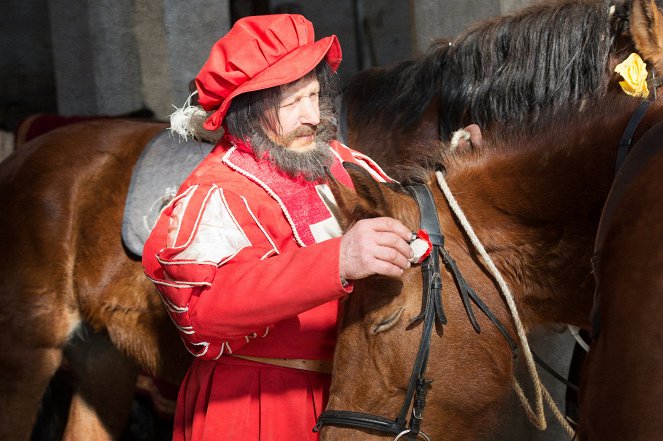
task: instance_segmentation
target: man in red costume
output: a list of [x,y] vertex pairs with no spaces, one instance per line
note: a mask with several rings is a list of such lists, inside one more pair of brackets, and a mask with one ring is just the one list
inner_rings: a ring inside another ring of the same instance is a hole
[[170,314],[194,360],[179,390],[173,440],[201,441],[206,440],[317,440],[312,428],[327,402],[339,299],[352,293],[352,281],[374,274],[397,277],[411,264],[410,231],[395,219],[381,218],[362,220],[343,234],[325,202],[333,198],[326,183],[328,172],[344,185],[353,185],[341,164],[345,160],[362,166],[378,180],[389,179],[371,159],[335,141],[334,102],[338,90],[335,72],[341,60],[341,50],[335,35],[315,41],[312,24],[302,16],[286,14],[243,18],[213,46],[210,56],[195,80],[199,104],[205,111],[204,129],[215,134],[224,131],[213,150],[184,182],[177,196],[163,211],[144,248],[143,261],[147,276],[155,283]]

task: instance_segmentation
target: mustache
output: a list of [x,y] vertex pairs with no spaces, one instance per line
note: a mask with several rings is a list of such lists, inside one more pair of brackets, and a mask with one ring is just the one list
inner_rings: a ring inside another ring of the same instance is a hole
[[302,126],[286,134],[281,137],[281,143],[285,145],[289,145],[296,138],[302,136],[312,136],[316,135],[318,130],[317,126]]

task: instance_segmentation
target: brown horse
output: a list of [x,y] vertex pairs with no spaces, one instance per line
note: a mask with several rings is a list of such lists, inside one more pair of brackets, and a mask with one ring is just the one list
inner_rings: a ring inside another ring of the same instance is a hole
[[[659,338],[661,330],[657,317],[663,309],[663,277],[663,251],[659,241],[663,231],[662,191],[657,182],[663,169],[663,155],[658,154],[641,169],[620,200],[606,236],[601,261],[597,268],[598,290],[597,327],[584,371],[580,400],[581,410],[580,439],[608,441],[629,439],[634,441],[659,439],[663,433],[663,423],[658,414],[663,396],[660,389],[663,363],[663,355]],[[656,140],[659,153],[661,136]]]
[[[162,125],[124,121],[104,120],[65,127],[46,134],[25,145],[0,164],[0,201],[4,209],[0,221],[0,298],[4,305],[0,318],[2,332],[0,351],[0,440],[27,440],[41,399],[49,380],[64,360],[77,381],[64,438],[94,440],[118,439],[126,421],[139,367],[176,382],[184,373],[189,359],[164,312],[156,291],[144,277],[140,263],[125,252],[120,237],[122,212],[132,169],[142,149]],[[500,66],[507,66],[526,54],[516,54],[515,58],[484,60]],[[610,34],[593,43],[613,42]],[[601,63],[605,83],[611,76]],[[457,84],[445,82],[450,89],[458,89]],[[380,156],[367,148],[369,155]],[[569,35],[557,35],[566,41]],[[559,90],[547,90],[552,95]]]
[[164,126],[143,122],[106,120],[67,126],[35,139],[4,160],[0,169],[0,197],[3,207],[0,237],[3,251],[0,255],[0,297],[4,305],[0,318],[4,330],[0,338],[0,395],[2,406],[0,414],[0,440],[25,440],[29,438],[35,415],[47,384],[65,358],[77,381],[77,387],[73,397],[65,439],[119,439],[127,419],[140,366],[164,378],[180,379],[188,365],[188,359],[151,283],[145,279],[140,261],[130,258],[123,248],[120,235],[123,208],[133,166],[145,145]]
[[[451,205],[458,203],[478,238],[509,287],[526,331],[555,323],[566,323],[588,329],[594,291],[591,261],[598,222],[613,179],[618,142],[638,101],[630,98],[606,97],[579,115],[557,115],[550,118],[551,126],[534,137],[520,133],[499,132],[478,151],[467,149],[449,151],[446,145],[437,145],[427,167],[414,174],[415,179],[428,185],[433,194],[445,247],[466,280],[514,338],[519,334],[498,282],[485,257],[480,255]],[[422,274],[415,265],[399,279],[375,277],[355,282],[355,291],[343,302],[328,409],[370,413],[392,420],[399,414],[422,333],[422,324],[410,324],[422,309]],[[503,406],[512,391],[512,378],[520,357],[512,360],[512,351],[497,326],[475,307],[481,333],[474,331],[459,292],[460,283],[447,266],[441,273],[443,307],[448,323],[433,330],[426,378],[430,380],[421,430],[433,440],[478,440],[490,435],[498,424]],[[638,345],[630,338],[618,358],[644,364],[640,368],[658,375],[637,380],[625,372],[613,381],[629,378],[632,383],[612,385],[623,392],[624,407],[642,404],[631,410],[634,424],[637,416],[656,413],[663,389],[654,385],[663,368],[658,352],[648,362],[645,347],[658,346],[654,319],[647,320],[641,312],[633,319],[626,311],[650,308],[663,282],[661,265],[663,230],[660,225],[663,192],[656,179],[663,171],[663,152],[652,159],[619,208],[605,249],[602,282],[615,282],[614,291],[634,284],[619,296],[622,300],[612,306],[613,295],[607,301],[607,315],[614,306],[623,309],[602,324],[608,339],[619,339],[627,326],[642,322],[651,333],[644,336],[638,326],[631,332],[647,339]],[[334,191],[347,226],[364,217],[393,216],[415,231],[420,227],[418,203],[399,185],[377,184],[360,171],[349,168],[357,193],[338,187]],[[322,429],[322,440],[394,439],[394,435],[367,429],[327,426]],[[658,123],[648,135],[663,143],[663,101],[654,102],[637,129],[635,140]],[[592,400],[593,407],[604,411],[595,423],[611,427],[609,405]],[[660,439],[663,434],[660,423],[654,422],[658,429],[639,439]],[[623,431],[621,437],[600,436],[595,439],[633,439],[633,432]],[[445,182],[455,199],[445,198],[442,189]],[[444,169],[444,181],[439,181],[433,169]],[[614,391],[603,389],[604,401]],[[643,388],[627,387],[640,381]]]
[[629,439],[634,441],[658,439],[663,435],[663,423],[658,415],[663,394],[659,380],[663,374],[663,351],[658,337],[661,331],[657,316],[663,309],[663,248],[659,242],[663,234],[663,191],[658,181],[663,167],[663,146],[661,132],[651,130],[639,143],[621,168],[610,195],[610,208],[601,224],[598,242],[600,246],[594,261],[597,286],[593,328],[594,333],[591,349],[584,367],[580,400],[580,439],[608,441]]
[[[663,232],[662,191],[656,182],[663,167],[661,136],[651,133],[642,140],[623,164],[610,195],[609,216],[602,221],[597,242],[599,253],[595,257],[595,277],[597,284],[592,347],[584,367],[580,400],[580,439],[608,441],[628,439],[635,441],[657,439],[663,434],[663,425],[657,411],[663,397],[658,380],[663,373],[663,354],[658,341],[651,338],[660,334],[656,316],[663,308],[661,293],[663,289],[663,249],[657,240]],[[660,57],[663,50],[663,36],[652,31],[640,45],[649,47],[653,58]],[[656,28],[654,21],[661,19],[645,10],[634,10],[635,20],[647,21],[651,30]]]
[[[393,66],[368,69],[352,77],[344,87],[344,108],[348,122],[345,137],[348,145],[369,151],[377,162],[386,164],[389,172],[400,159],[410,157],[413,141],[449,140],[453,132],[475,122],[487,133],[497,126],[524,127],[536,132],[542,111],[580,107],[585,99],[602,96],[609,90],[620,90],[612,73],[614,66],[633,51],[632,40],[648,32],[643,21],[628,21],[631,9],[656,7],[652,0],[640,1],[563,0],[537,3],[508,15],[478,22],[455,38],[435,41],[424,56],[401,62]],[[650,51],[642,56],[656,55]],[[661,25],[655,22],[653,30]]]

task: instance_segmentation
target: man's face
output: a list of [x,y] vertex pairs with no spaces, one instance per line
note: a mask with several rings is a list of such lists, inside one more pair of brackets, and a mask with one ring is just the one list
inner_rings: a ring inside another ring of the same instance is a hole
[[313,149],[315,146],[317,127],[320,122],[319,97],[320,85],[315,75],[309,75],[297,81],[281,88],[281,98],[278,113],[277,133],[266,129],[267,136],[273,141],[291,150],[303,152]]

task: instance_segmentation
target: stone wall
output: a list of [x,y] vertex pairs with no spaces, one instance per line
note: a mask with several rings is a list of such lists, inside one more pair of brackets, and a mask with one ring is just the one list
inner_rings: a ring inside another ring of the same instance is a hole
[[47,0],[3,0],[0,16],[0,129],[12,129],[24,116],[37,112],[52,112],[56,110],[55,76],[53,62]]
[[[0,122],[12,127],[20,118],[36,112],[57,112],[64,115],[119,115],[146,107],[154,111],[157,118],[164,119],[171,113],[174,105],[181,106],[188,94],[188,83],[195,75],[204,61],[212,44],[230,28],[230,0],[5,0],[0,22]],[[271,0],[271,8],[288,7],[298,9],[314,23],[318,37],[337,33],[343,47],[344,61],[339,72],[343,80],[365,67],[392,64],[422,51],[432,39],[456,34],[473,21],[502,13],[526,4],[529,0],[355,0],[336,0],[331,8],[327,0],[286,1]]]

